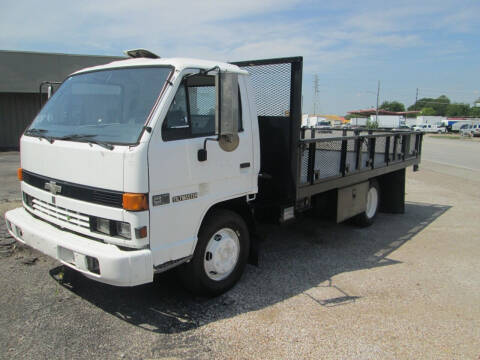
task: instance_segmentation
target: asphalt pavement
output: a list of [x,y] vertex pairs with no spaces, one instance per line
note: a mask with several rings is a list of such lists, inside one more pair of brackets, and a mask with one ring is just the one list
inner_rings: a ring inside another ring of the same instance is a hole
[[459,140],[442,137],[428,136],[424,136],[423,147],[422,160],[430,161],[439,164],[480,171],[480,141],[470,140],[471,139]]

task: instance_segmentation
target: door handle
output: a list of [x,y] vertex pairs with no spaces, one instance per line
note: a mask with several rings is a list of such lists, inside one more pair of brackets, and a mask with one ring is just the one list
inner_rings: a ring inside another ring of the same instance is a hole
[[240,166],[240,168],[246,168],[250,167],[250,162],[244,162],[246,163],[241,163]]

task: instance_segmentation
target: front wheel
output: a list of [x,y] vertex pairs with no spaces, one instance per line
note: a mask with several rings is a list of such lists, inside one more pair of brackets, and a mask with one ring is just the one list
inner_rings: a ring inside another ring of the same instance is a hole
[[192,260],[179,268],[180,276],[187,289],[196,294],[201,295],[214,296],[219,295],[230,289],[240,279],[248,259],[250,239],[247,227],[244,220],[237,214],[231,211],[223,209],[219,209],[211,212],[205,220],[200,229],[196,248]]
[[364,227],[372,225],[374,221],[377,214],[380,202],[380,189],[377,180],[373,179],[370,182],[369,188],[367,192],[366,205],[366,211],[358,215],[354,219],[355,223],[359,226]]

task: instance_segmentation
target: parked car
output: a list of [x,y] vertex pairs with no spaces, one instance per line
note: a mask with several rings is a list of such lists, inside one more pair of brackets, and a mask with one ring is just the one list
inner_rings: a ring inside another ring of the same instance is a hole
[[419,125],[414,125],[412,129],[416,131],[419,131],[427,133],[446,133],[446,129],[444,126],[440,126],[428,124],[421,124]]
[[332,125],[330,121],[318,121],[316,125],[316,128],[319,129],[328,129],[332,127]]
[[463,125],[460,130],[461,137],[462,136],[471,136],[476,137],[480,136],[480,124],[476,123],[478,124]]

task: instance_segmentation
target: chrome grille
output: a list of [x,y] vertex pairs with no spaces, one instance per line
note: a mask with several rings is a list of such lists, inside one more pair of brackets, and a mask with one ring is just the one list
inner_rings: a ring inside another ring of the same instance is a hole
[[66,223],[69,224],[79,226],[88,229],[90,228],[89,219],[87,215],[67,209],[46,202],[32,197],[32,208],[37,211]]

